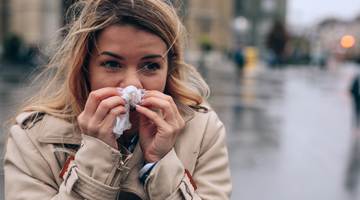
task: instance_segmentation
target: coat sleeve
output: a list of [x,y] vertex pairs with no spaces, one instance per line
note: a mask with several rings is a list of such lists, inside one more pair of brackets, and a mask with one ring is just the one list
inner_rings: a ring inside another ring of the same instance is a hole
[[[145,189],[149,199],[187,200],[193,199],[197,200],[206,199],[220,199],[225,200],[230,199],[232,188],[229,166],[228,153],[225,144],[225,129],[223,124],[214,112],[210,112],[205,131],[200,147],[200,151],[196,163],[194,172],[189,176],[185,173],[185,169],[181,162],[177,156],[175,150],[173,149],[162,159],[154,167],[145,183]],[[192,184],[195,183],[195,188]]]
[[70,166],[64,176],[64,180],[59,180],[59,176],[61,167],[53,151],[54,149],[48,148],[53,144],[46,144],[38,143],[32,138],[20,126],[16,125],[11,128],[9,137],[7,143],[4,161],[5,185],[5,199],[11,199],[15,200],[24,199],[47,200],[51,199],[58,200],[108,199],[115,199],[120,188],[112,185],[119,185],[120,179],[120,173],[117,173],[119,160],[121,159],[120,153],[98,140],[89,136],[83,136],[84,147],[79,150],[75,156],[75,160],[71,162]]

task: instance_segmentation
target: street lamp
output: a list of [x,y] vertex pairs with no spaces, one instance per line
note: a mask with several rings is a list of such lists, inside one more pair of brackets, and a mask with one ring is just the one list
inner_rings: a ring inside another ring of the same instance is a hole
[[354,37],[350,35],[345,35],[347,36],[342,37],[341,42],[342,47],[346,48],[347,49],[351,47],[355,44],[355,39]]
[[240,16],[233,19],[232,24],[233,29],[237,31],[238,32],[244,32],[248,30],[249,28],[249,21],[244,17]]

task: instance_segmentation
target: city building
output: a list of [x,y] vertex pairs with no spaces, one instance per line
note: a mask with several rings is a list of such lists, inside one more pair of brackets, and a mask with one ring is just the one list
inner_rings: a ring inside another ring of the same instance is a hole
[[265,46],[265,41],[266,37],[273,25],[275,21],[279,21],[285,24],[287,0],[234,0],[234,16],[235,18],[233,22],[233,39],[232,44],[235,45],[233,48],[237,48],[245,46],[254,46],[260,48],[261,51]]
[[[312,32],[310,37],[311,41],[311,49],[312,59],[316,61],[319,56],[325,59],[332,57],[336,58],[339,60],[351,60],[356,59],[360,57],[360,16],[353,20],[347,21],[340,20],[331,18],[330,19],[326,19],[319,23],[315,29]],[[341,43],[341,39],[347,35],[353,36],[355,40],[355,44],[349,48],[344,48]]]
[[62,2],[57,0],[0,0],[0,7],[1,15],[0,26],[0,37],[3,38],[5,33],[15,34],[19,36],[25,46],[38,46],[42,42],[47,45],[50,41],[49,38],[53,36],[57,30],[61,27],[63,22],[62,19],[63,12],[62,7]]
[[186,27],[189,34],[188,40],[188,44],[187,48],[194,51],[209,48],[223,52],[228,50],[228,47],[231,40],[230,27],[233,16],[233,0],[185,0],[183,9],[184,13],[184,23]]
[[351,28],[351,33],[350,33],[355,39],[355,44],[353,48],[353,56],[358,59],[359,59],[358,62],[360,62],[360,14],[359,16],[353,20]]
[[[0,38],[3,38],[6,33],[15,34],[21,38],[23,46],[30,47],[39,47],[44,48],[54,41],[50,40],[54,35],[58,29],[64,25],[64,17],[65,11],[75,0],[0,0]],[[203,49],[204,47],[213,50],[226,51],[230,42],[230,23],[233,17],[233,0],[185,0],[181,1],[175,0],[171,0],[176,6],[181,8],[181,15],[187,29],[188,41],[185,48],[191,51],[198,51]],[[2,42],[0,39],[0,45]]]

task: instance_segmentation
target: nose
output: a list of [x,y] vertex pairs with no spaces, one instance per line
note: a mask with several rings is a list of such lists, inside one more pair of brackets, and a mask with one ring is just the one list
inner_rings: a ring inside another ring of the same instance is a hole
[[143,89],[141,81],[139,75],[136,70],[126,70],[126,73],[124,73],[121,81],[119,86],[123,88],[124,88],[131,85],[134,86],[139,89]]

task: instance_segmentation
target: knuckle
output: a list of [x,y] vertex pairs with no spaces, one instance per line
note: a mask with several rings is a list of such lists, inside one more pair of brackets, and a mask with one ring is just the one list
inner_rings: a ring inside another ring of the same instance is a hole
[[172,127],[174,132],[177,131],[181,130],[180,129],[180,124],[176,124]]
[[167,95],[166,98],[167,101],[173,103],[173,98],[172,97]]
[[165,102],[164,105],[165,108],[170,108],[171,106],[172,105],[168,102]]
[[108,102],[104,101],[103,101],[100,103],[100,107],[105,109],[109,109],[110,108],[110,104]]
[[177,132],[175,128],[170,126],[170,127],[167,128],[167,132],[172,133],[176,133]]
[[168,137],[170,134],[171,133],[173,132],[171,127],[169,126],[166,126],[162,127],[162,129],[164,132],[165,133],[164,136]]
[[78,122],[80,128],[82,129],[86,129],[87,128],[85,123],[84,123],[81,121]]
[[113,108],[115,109],[111,109],[108,114],[111,116],[117,116],[121,111],[120,107],[119,109]]
[[93,98],[97,99],[98,97],[97,93],[94,91],[93,91],[89,93],[89,98]]
[[183,119],[182,118],[179,124],[179,125],[182,130],[185,126],[185,123]]
[[108,113],[108,115],[112,116],[116,116],[116,112],[115,109],[111,109]]
[[77,118],[78,122],[81,121],[82,121],[83,117],[83,111]]
[[85,125],[84,121],[85,121],[82,112],[78,117],[77,119],[78,123],[80,126],[84,126]]

